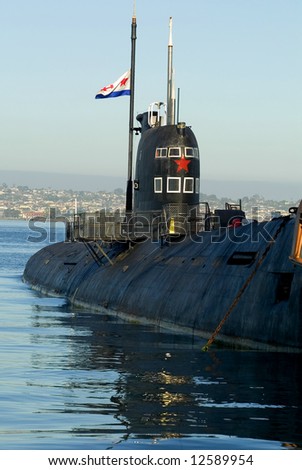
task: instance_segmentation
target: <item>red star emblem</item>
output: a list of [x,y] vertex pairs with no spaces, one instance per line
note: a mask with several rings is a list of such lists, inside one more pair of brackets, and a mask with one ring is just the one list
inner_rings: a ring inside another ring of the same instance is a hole
[[183,154],[179,160],[174,160],[174,162],[178,165],[177,172],[184,170],[186,172],[188,172],[188,166],[191,162],[191,160],[185,158]]
[[120,86],[125,86],[128,80],[128,77],[124,78],[123,78],[120,83]]

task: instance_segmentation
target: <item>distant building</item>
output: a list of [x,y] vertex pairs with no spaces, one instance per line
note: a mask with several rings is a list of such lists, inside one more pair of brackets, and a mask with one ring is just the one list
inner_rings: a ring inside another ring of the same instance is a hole
[[26,211],[21,213],[22,218],[28,220],[38,217],[45,217],[45,212],[43,211]]

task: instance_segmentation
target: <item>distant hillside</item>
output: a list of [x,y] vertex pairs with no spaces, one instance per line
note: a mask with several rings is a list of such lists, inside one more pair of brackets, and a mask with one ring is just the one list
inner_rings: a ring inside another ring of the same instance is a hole
[[[100,191],[102,190],[110,192],[117,188],[126,189],[126,177],[115,176],[93,175],[66,174],[37,172],[15,171],[0,171],[0,184],[5,183],[9,186],[18,185],[28,186],[30,188],[49,188],[61,190],[66,190],[71,189],[75,191]],[[201,176],[201,193],[214,194],[220,198],[225,197],[235,199],[246,197],[250,197],[257,194],[269,200],[274,200],[278,201],[282,200],[295,201],[302,199],[302,187],[300,183],[277,182],[261,181],[230,181],[204,180]]]
[[201,180],[201,192],[208,194],[215,194],[218,198],[226,197],[236,199],[258,195],[267,200],[272,200],[279,201],[283,200],[296,202],[302,200],[302,185],[298,183],[263,181],[235,181]]
[[0,184],[4,183],[10,186],[27,186],[30,188],[49,188],[61,190],[66,190],[71,189],[75,191],[112,191],[117,188],[125,188],[125,179],[121,177],[110,176],[92,175],[67,174],[38,172],[14,171],[4,171],[0,170]]

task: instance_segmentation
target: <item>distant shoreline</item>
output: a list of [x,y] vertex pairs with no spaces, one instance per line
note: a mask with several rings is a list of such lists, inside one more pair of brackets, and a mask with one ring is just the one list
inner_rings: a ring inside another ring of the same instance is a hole
[[[111,192],[118,188],[125,191],[126,187],[126,178],[119,176],[69,174],[19,171],[5,170],[0,170],[0,185],[4,183],[10,186],[27,186],[32,189],[47,189],[69,191],[88,191],[95,192],[104,191]],[[201,172],[200,186],[201,193],[210,194],[215,194],[220,198],[238,199],[245,197],[251,197],[257,194],[268,200],[276,200],[274,201],[286,200],[297,201],[302,199],[302,190],[300,182],[271,181],[229,180],[224,181],[212,179],[204,179]]]

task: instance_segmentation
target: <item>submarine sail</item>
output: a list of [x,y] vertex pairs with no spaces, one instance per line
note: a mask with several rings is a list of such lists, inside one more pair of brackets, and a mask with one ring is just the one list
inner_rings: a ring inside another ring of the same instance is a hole
[[151,104],[148,111],[137,116],[137,120],[141,123],[141,137],[137,152],[134,199],[134,213],[145,230],[144,220],[149,226],[156,218],[164,216],[164,224],[168,227],[172,223],[175,229],[175,224],[185,232],[190,228],[184,221],[193,216],[194,209],[196,214],[199,207],[200,168],[199,159],[199,152],[197,140],[191,128],[183,122],[175,122],[175,91],[173,67],[172,17],[170,17],[169,24],[168,57],[167,88],[167,103],[157,102]]

